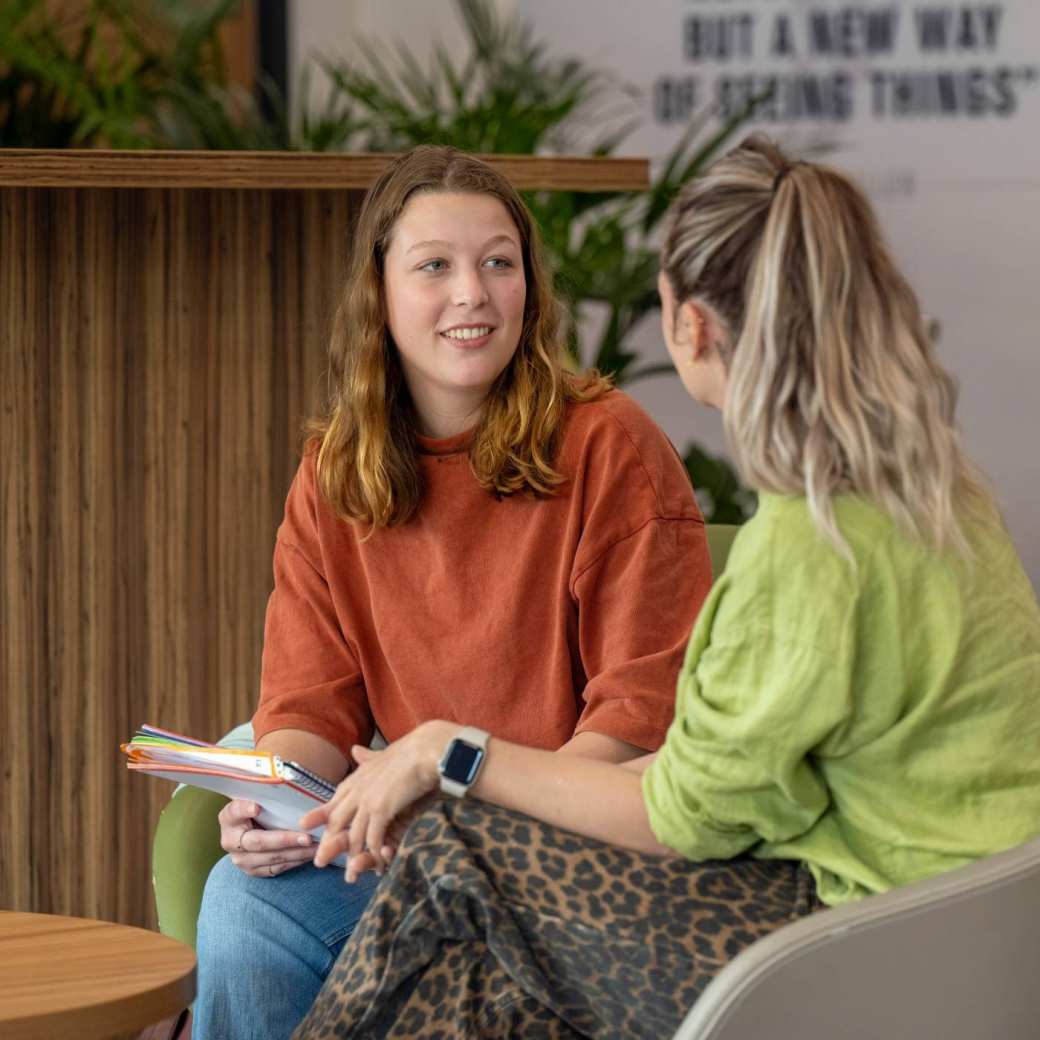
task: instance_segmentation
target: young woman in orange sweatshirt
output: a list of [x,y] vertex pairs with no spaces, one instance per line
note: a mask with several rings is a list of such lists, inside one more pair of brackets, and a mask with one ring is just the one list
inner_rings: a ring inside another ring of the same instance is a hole
[[[561,321],[530,214],[508,182],[485,163],[447,148],[420,148],[393,162],[368,193],[353,233],[353,260],[332,335],[328,409],[315,423],[288,500],[274,555],[275,583],[267,614],[259,707],[252,721],[258,744],[338,782],[348,773],[351,746],[368,744],[377,728],[392,743],[433,718],[473,723],[524,746],[610,763],[630,760],[659,747],[672,717],[674,686],[687,636],[712,580],[703,526],[684,467],[664,435],[632,400],[598,377],[568,372]],[[306,834],[259,830],[248,803],[231,802],[221,813],[221,840],[227,854],[208,878],[199,924],[199,996],[195,1010],[195,1035],[233,1040],[242,1036],[286,1037],[308,1008],[377,885],[371,874],[348,890],[334,872],[314,868],[315,843]]]

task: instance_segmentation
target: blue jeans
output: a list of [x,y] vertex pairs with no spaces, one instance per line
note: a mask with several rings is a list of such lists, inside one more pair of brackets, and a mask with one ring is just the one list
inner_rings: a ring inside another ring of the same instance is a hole
[[344,883],[342,868],[317,869],[310,863],[272,878],[254,878],[240,871],[226,855],[215,865],[207,881],[198,923],[198,990],[193,1016],[193,1040],[286,1040],[305,1015],[370,900],[380,879],[368,872],[354,886]]

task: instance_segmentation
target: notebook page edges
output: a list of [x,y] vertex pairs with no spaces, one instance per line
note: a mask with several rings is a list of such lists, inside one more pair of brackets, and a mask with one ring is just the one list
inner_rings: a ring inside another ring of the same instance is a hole
[[136,737],[123,747],[131,762],[146,764],[193,766],[206,769],[214,769],[243,777],[278,778],[274,757],[271,753],[245,749],[234,749],[210,747],[181,746],[152,739],[140,740]]
[[157,738],[161,740],[197,747],[215,747],[215,744],[190,737],[149,724],[142,724],[138,729],[133,739],[146,738]]
[[129,770],[142,772],[151,775],[164,777],[168,774],[178,774],[178,783],[188,783],[198,786],[197,780],[190,778],[199,776],[222,777],[240,784],[285,785],[283,778],[250,774],[208,766],[135,760],[129,757],[126,764]]

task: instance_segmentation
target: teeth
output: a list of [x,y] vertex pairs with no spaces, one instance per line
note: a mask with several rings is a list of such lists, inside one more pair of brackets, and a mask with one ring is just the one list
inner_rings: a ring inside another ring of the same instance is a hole
[[475,339],[487,335],[491,332],[491,327],[487,326],[482,326],[473,328],[448,330],[443,334],[449,338],[457,340],[466,340]]

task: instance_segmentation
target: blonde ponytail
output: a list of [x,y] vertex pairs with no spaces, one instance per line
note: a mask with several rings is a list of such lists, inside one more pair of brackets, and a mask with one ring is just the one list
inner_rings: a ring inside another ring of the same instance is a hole
[[724,422],[734,459],[745,480],[754,488],[784,494],[804,494],[816,524],[841,550],[847,550],[834,519],[833,496],[849,492],[869,498],[936,547],[967,548],[957,510],[990,501],[980,477],[962,451],[954,421],[956,395],[953,380],[936,361],[915,295],[888,253],[868,201],[845,176],[825,166],[791,161],[767,139],[756,135],[714,164],[704,176],[688,185],[675,205],[661,260],[678,299],[698,299],[716,311],[730,334],[722,356],[730,374]]

